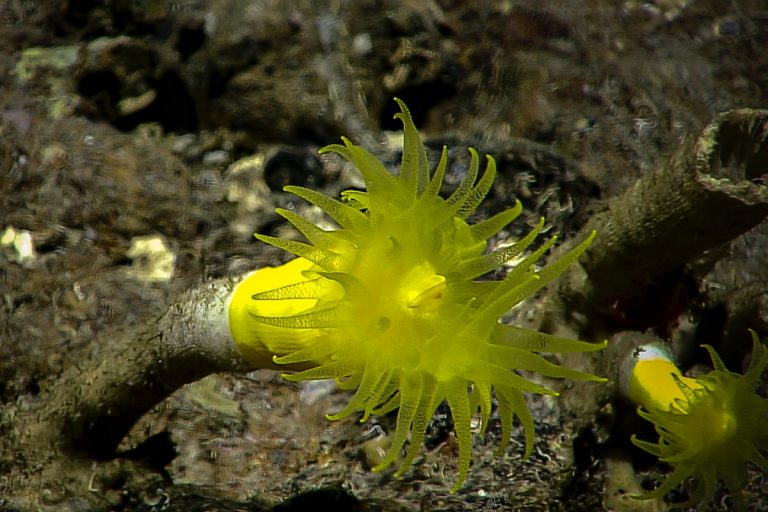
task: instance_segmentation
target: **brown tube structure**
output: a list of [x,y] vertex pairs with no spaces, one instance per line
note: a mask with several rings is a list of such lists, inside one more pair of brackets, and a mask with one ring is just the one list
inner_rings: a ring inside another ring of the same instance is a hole
[[606,209],[594,216],[583,229],[583,233],[598,232],[596,240],[581,258],[580,263],[588,277],[585,288],[580,290],[593,310],[603,310],[612,297],[641,296],[650,279],[676,269],[700,256],[706,251],[729,241],[760,223],[768,214],[768,110],[740,109],[720,114],[696,136],[687,138],[670,158],[654,172],[640,179],[622,195],[609,201]]

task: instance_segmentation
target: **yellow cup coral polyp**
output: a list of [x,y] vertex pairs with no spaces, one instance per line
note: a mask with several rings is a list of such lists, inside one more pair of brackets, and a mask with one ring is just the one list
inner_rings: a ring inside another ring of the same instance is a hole
[[[768,472],[768,461],[759,451],[768,449],[768,400],[756,394],[755,389],[768,362],[768,349],[758,341],[757,335],[752,332],[754,346],[749,367],[743,375],[730,372],[712,347],[704,345],[710,356],[714,367],[713,371],[696,379],[681,376],[679,371],[671,362],[658,359],[638,362],[631,386],[633,398],[640,402],[639,415],[653,424],[660,438],[656,444],[632,438],[634,444],[673,466],[673,473],[656,489],[641,498],[660,498],[691,476],[698,480],[692,498],[687,502],[674,505],[682,508],[714,497],[716,479],[722,479],[739,507],[743,505],[740,492],[747,484],[746,463],[751,462]],[[670,378],[675,383],[663,390],[664,400],[658,401],[659,378],[652,379],[652,372],[645,373],[643,366],[652,363],[667,367],[665,375],[657,374],[662,380]]]
[[[286,354],[275,358],[276,364],[312,364],[309,370],[287,375],[287,380],[336,379],[341,388],[357,390],[344,409],[328,418],[337,419],[362,410],[363,418],[399,409],[392,445],[377,471],[393,463],[410,435],[410,445],[398,475],[413,462],[435,409],[446,398],[452,412],[459,448],[459,473],[454,492],[468,476],[471,449],[470,418],[479,407],[484,431],[492,410],[492,390],[497,397],[503,433],[500,450],[508,443],[515,414],[525,427],[526,455],[533,447],[533,423],[523,392],[557,394],[521,375],[516,370],[532,370],[546,376],[600,381],[604,379],[554,364],[536,352],[578,352],[599,350],[605,345],[573,341],[499,323],[499,317],[554,279],[587,248],[594,234],[551,265],[537,269],[536,264],[555,242],[554,236],[532,252],[525,254],[545,224],[543,219],[519,242],[486,254],[487,241],[522,213],[521,204],[474,225],[466,220],[490,190],[496,174],[495,160],[488,156],[486,169],[479,179],[480,158],[472,148],[468,175],[447,199],[439,195],[447,165],[446,147],[432,176],[426,152],[406,106],[398,100],[404,129],[404,147],[399,175],[393,175],[373,155],[343,138],[344,144],[327,146],[321,153],[336,152],[359,168],[368,191],[346,191],[340,201],[308,189],[290,186],[285,189],[323,209],[340,227],[326,232],[290,210],[277,210],[307,238],[309,244],[257,234],[258,239],[299,256],[266,281],[281,283],[269,290],[258,284],[258,270],[240,286],[255,293],[231,318],[236,341],[245,355],[250,345],[268,345],[275,336],[302,348],[272,347],[273,352]],[[521,259],[502,280],[476,280],[515,258]]]

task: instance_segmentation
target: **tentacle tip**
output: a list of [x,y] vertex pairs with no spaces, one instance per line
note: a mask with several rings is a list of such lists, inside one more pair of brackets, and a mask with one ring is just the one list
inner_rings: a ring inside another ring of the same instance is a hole
[[[392,461],[386,460],[385,458],[385,460],[373,467],[371,469],[372,472],[379,473],[383,471],[391,465]],[[399,470],[395,474],[396,478],[398,476]]]

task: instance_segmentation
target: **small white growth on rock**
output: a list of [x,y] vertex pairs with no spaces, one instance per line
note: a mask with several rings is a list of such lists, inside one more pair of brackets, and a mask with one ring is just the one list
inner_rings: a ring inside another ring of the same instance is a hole
[[37,256],[32,238],[32,234],[26,230],[17,230],[10,225],[0,237],[0,244],[4,247],[13,247],[16,253],[15,258],[18,263],[23,264],[37,258]]
[[157,282],[165,282],[170,280],[173,276],[175,265],[176,256],[162,236],[158,235],[134,237],[131,241],[131,245],[126,254],[133,262],[131,273],[138,279]]

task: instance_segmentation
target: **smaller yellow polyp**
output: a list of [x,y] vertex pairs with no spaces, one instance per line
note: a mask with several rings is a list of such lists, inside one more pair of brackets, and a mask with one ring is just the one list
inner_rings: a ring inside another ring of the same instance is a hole
[[751,463],[764,471],[768,471],[768,462],[762,452],[768,449],[768,400],[755,392],[763,372],[768,364],[768,349],[760,343],[756,334],[752,331],[753,349],[750,365],[744,374],[730,372],[711,346],[704,345],[712,360],[713,371],[696,379],[683,377],[671,361],[652,345],[638,352],[629,387],[630,398],[640,405],[637,414],[653,424],[659,437],[656,443],[641,440],[633,435],[632,443],[672,466],[673,470],[663,483],[652,492],[636,497],[643,499],[660,498],[692,476],[697,483],[690,500],[684,503],[674,503],[673,507],[686,507],[714,498],[717,479],[722,480],[730,492],[737,509],[743,508],[745,504],[740,492],[748,484],[747,463]]
[[237,348],[245,359],[259,368],[273,367],[273,357],[294,352],[304,347],[305,342],[317,337],[318,333],[313,330],[295,330],[254,321],[255,315],[272,316],[288,316],[298,314],[310,309],[316,305],[318,299],[265,300],[253,301],[252,297],[260,293],[309,280],[305,275],[315,264],[303,258],[296,258],[279,267],[265,267],[251,273],[237,285],[230,299],[229,316],[230,329]]

